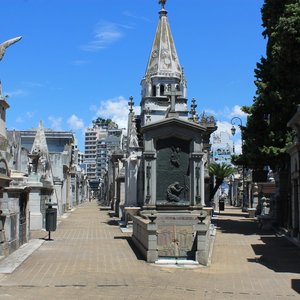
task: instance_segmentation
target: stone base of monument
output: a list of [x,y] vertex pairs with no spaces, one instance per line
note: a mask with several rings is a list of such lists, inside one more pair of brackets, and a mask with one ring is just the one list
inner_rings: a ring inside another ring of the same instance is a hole
[[156,211],[141,211],[139,215],[131,216],[133,221],[133,233],[132,238],[134,243],[141,253],[147,262],[153,263],[159,260],[176,260],[195,261],[202,265],[208,265],[210,249],[210,232],[209,228],[211,217],[203,210],[182,211],[174,210],[166,210]]

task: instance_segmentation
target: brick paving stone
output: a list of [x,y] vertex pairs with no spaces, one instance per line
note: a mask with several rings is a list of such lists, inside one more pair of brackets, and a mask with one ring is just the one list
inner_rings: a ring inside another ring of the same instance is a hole
[[[53,241],[47,241],[27,259],[11,274],[0,276],[0,298],[23,299],[141,299],[222,299],[300,299],[300,249],[282,237],[277,237],[271,232],[260,232],[254,219],[250,219],[237,208],[227,207],[219,216],[217,222],[217,232],[211,266],[192,269],[163,267],[146,263],[133,248],[129,233],[121,233],[116,219],[109,217],[107,210],[101,210],[96,202],[88,202],[81,205],[65,219],[63,218],[56,231],[51,234]],[[34,233],[35,238],[42,238],[48,235],[44,231]]]

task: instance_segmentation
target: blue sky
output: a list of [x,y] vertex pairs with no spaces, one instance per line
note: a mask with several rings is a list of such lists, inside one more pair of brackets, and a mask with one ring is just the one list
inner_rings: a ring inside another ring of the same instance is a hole
[[[158,20],[158,0],[1,0],[1,19],[0,42],[20,35],[23,39],[9,48],[0,64],[0,75],[4,95],[9,95],[8,101],[11,107],[7,110],[7,128],[21,130],[36,128],[41,119],[46,128],[57,130],[73,130],[76,134],[80,149],[84,150],[84,128],[90,126],[93,119],[99,116],[112,118],[123,127],[126,123],[128,97],[133,95],[136,107],[140,102],[140,83],[145,71]],[[200,115],[203,110],[215,116],[218,121],[219,130],[230,130],[230,119],[235,116],[241,117],[244,125],[246,120],[240,111],[240,106],[251,104],[255,94],[254,71],[256,64],[265,53],[265,41],[262,36],[261,15],[262,0],[168,0],[166,8],[180,63],[184,68],[188,84],[188,94],[189,102],[194,97],[198,104],[197,110]],[[240,144],[238,130],[236,144]]]

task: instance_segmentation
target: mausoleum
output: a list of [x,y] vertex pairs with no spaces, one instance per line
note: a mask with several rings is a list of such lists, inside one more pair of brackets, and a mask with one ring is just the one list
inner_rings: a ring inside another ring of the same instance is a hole
[[[128,162],[126,166],[126,196],[124,209],[131,214],[133,222],[133,241],[149,263],[164,259],[177,259],[192,260],[201,264],[207,264],[210,245],[210,218],[211,208],[205,206],[207,198],[207,167],[210,149],[209,138],[212,132],[216,130],[216,125],[213,117],[207,117],[203,115],[201,119],[197,116],[195,100],[193,98],[190,111],[188,110],[187,87],[183,70],[180,64],[171,32],[165,8],[166,1],[159,1],[162,6],[159,15],[159,20],[145,74],[141,82],[142,91],[141,112],[139,116],[134,115],[132,97],[129,103],[130,107],[128,127]],[[134,209],[141,206],[140,210]]]

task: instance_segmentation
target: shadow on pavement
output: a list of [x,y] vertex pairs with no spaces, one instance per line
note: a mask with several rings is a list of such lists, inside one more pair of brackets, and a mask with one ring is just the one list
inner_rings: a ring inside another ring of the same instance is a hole
[[[248,261],[257,262],[274,271],[277,272],[300,273],[300,253],[299,248],[283,237],[271,236],[261,236],[261,241],[265,244],[257,244],[251,245],[254,251],[256,256],[259,256],[259,258],[252,259],[248,259]],[[300,283],[296,283],[298,288]]]
[[253,219],[243,218],[237,219],[239,218],[235,219],[218,219],[217,221],[217,225],[218,229],[224,233],[226,233],[248,235],[258,234],[259,235],[270,235],[275,234],[271,231],[267,230],[259,230],[257,222]]
[[106,221],[108,222],[102,222],[111,226],[119,226],[119,220],[112,219],[110,220]]
[[300,279],[292,279],[291,281],[291,285],[292,289],[298,293],[299,295],[300,293]]
[[[239,213],[231,210],[232,214],[221,213],[217,221],[218,230],[224,233],[244,235],[257,235],[262,243],[250,244],[255,254],[254,258],[248,258],[248,261],[254,263],[258,263],[276,272],[300,273],[300,252],[298,247],[284,237],[276,236],[274,230],[262,230],[258,228],[257,220],[244,217],[240,217]],[[300,282],[294,282],[295,288],[299,288]]]
[[133,242],[131,237],[129,236],[115,236],[114,239],[117,239],[126,240],[131,248],[133,252],[138,260],[144,260],[144,259],[140,252]]

